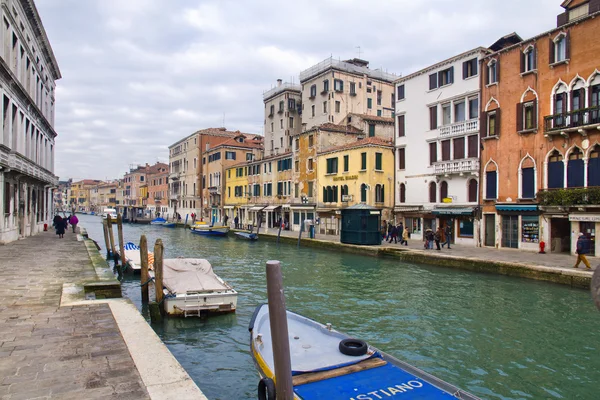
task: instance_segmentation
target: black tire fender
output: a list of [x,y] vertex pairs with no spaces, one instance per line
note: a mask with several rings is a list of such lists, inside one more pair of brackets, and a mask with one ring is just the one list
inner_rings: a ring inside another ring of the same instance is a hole
[[264,378],[259,381],[258,388],[258,400],[276,400],[276,390],[275,385],[273,380],[269,378]]
[[362,340],[358,339],[348,338],[350,339],[344,339],[340,341],[339,346],[339,350],[342,354],[350,356],[361,356],[366,354],[368,350],[368,346],[366,342]]

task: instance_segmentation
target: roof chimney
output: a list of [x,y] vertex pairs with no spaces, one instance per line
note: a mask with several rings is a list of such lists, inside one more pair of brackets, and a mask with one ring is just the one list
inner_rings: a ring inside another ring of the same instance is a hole
[[282,84],[282,79],[277,79],[277,85],[279,88]]

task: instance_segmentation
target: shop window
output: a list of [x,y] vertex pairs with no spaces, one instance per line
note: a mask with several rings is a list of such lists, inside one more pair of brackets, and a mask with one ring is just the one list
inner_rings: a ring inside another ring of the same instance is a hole
[[539,216],[521,216],[521,228],[522,236],[521,241],[525,243],[539,243]]
[[473,218],[471,217],[462,217],[458,219],[458,236],[461,237],[473,238],[474,234],[474,229]]

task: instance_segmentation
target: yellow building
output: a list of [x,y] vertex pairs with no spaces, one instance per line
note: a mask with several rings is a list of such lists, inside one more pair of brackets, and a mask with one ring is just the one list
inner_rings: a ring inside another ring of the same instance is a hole
[[382,219],[391,219],[394,197],[394,148],[391,142],[377,137],[371,137],[348,144],[332,148],[318,153],[317,161],[318,165],[317,210],[319,222],[318,231],[325,234],[339,234],[341,215],[341,209],[360,203],[382,209]]
[[89,212],[91,204],[90,201],[90,197],[91,195],[90,190],[98,185],[102,181],[96,180],[92,180],[87,179],[77,182],[73,182],[71,186],[71,194],[69,198],[69,205],[70,209],[79,212]]
[[241,224],[246,220],[246,213],[252,199],[248,176],[248,168],[244,162],[225,169],[225,180],[224,207],[225,215],[229,217],[229,222],[232,222],[237,215]]

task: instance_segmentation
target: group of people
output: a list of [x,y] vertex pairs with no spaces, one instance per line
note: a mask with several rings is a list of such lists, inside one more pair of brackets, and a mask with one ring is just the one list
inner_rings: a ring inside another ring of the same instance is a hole
[[78,217],[74,214],[72,214],[68,217],[64,218],[57,214],[56,214],[53,220],[53,226],[55,229],[56,233],[61,239],[64,238],[65,231],[68,229],[68,225],[70,224],[72,228],[73,233],[75,233],[78,222]]
[[425,240],[424,249],[433,249],[434,242],[438,251],[440,251],[446,244],[448,249],[451,249],[451,243],[452,231],[450,226],[446,225],[444,229],[440,226],[436,229],[435,233],[432,229],[427,229],[425,233]]
[[408,228],[404,227],[402,222],[396,225],[393,224],[392,221],[387,222],[387,221],[383,219],[381,232],[383,240],[387,241],[389,243],[398,243],[398,239],[400,236],[400,244],[408,245],[408,241],[409,235]]

